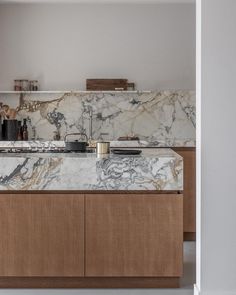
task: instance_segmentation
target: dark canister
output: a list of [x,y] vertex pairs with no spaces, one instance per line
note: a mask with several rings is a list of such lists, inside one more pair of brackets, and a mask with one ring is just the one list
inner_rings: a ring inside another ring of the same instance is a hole
[[0,115],[0,140],[3,140],[2,129],[2,118]]
[[17,139],[18,123],[18,121],[14,119],[12,120],[8,119],[10,120],[4,120],[3,123],[3,134],[4,140],[11,141],[16,141]]

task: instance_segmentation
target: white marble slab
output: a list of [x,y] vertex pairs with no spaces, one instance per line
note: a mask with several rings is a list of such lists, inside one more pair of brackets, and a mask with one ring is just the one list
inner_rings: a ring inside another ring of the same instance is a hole
[[[21,105],[18,109],[18,119],[28,118],[29,132],[31,137],[33,128],[36,130],[36,139],[45,140],[52,140],[55,131],[59,131],[63,140],[65,133],[78,132],[86,132],[88,135],[89,127],[89,110],[93,109],[93,138],[113,141],[117,140],[120,136],[135,135],[139,137],[141,142],[148,142],[148,146],[194,146],[195,140],[195,119],[196,115],[195,100],[195,91],[179,91],[141,92],[82,92],[48,93],[30,93],[18,94],[21,98]],[[16,94],[0,94],[0,100],[8,103],[12,102],[12,96],[14,96],[14,103]]]
[[34,153],[0,153],[0,190],[127,190],[152,190],[156,191],[165,190],[183,190],[183,158],[170,149],[161,148],[163,149],[143,149],[141,155],[137,156],[122,156],[113,154],[100,156],[94,154]]
[[[195,141],[195,140],[188,139],[190,140],[185,139],[187,140],[173,140],[164,141],[166,140],[158,141],[154,142],[156,143],[150,143],[146,141],[142,140],[138,141],[134,140],[124,141],[110,141],[110,146],[113,148],[117,147],[122,148],[148,148],[153,147],[151,148],[160,147],[195,147],[196,142]],[[40,140],[36,141],[29,140],[31,141],[0,141],[0,149],[8,149],[12,148],[19,149],[48,149],[61,148],[65,148],[65,142],[63,141],[47,141],[43,140],[39,141]]]

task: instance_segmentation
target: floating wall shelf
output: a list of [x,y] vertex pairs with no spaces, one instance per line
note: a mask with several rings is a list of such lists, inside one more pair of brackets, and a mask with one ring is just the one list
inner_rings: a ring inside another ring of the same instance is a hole
[[55,93],[59,93],[57,94],[64,93],[132,93],[150,93],[153,91],[84,91],[74,90],[67,91],[69,90],[61,91],[56,91],[50,90],[52,91],[0,91],[0,94],[40,94]]

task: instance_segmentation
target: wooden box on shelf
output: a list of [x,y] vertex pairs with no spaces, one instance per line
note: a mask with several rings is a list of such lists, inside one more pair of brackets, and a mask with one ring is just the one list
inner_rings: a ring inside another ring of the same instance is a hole
[[122,90],[126,91],[128,86],[128,80],[126,79],[87,79],[86,82],[86,90],[93,91],[109,91]]

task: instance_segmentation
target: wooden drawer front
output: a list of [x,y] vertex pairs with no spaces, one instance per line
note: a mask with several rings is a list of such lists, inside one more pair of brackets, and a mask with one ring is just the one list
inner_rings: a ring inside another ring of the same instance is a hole
[[168,195],[119,195],[99,195],[85,195],[86,220],[85,223],[86,230],[85,243],[86,247],[85,268],[85,276],[96,277],[104,276],[109,277],[125,276],[164,277],[175,276],[177,277],[182,275],[183,220],[182,216],[183,212],[183,200],[182,195],[176,195],[172,194]]
[[17,276],[21,277],[28,276],[84,276],[84,196],[69,194],[65,195],[41,194],[17,194],[13,195],[9,194],[0,194],[0,276]]

